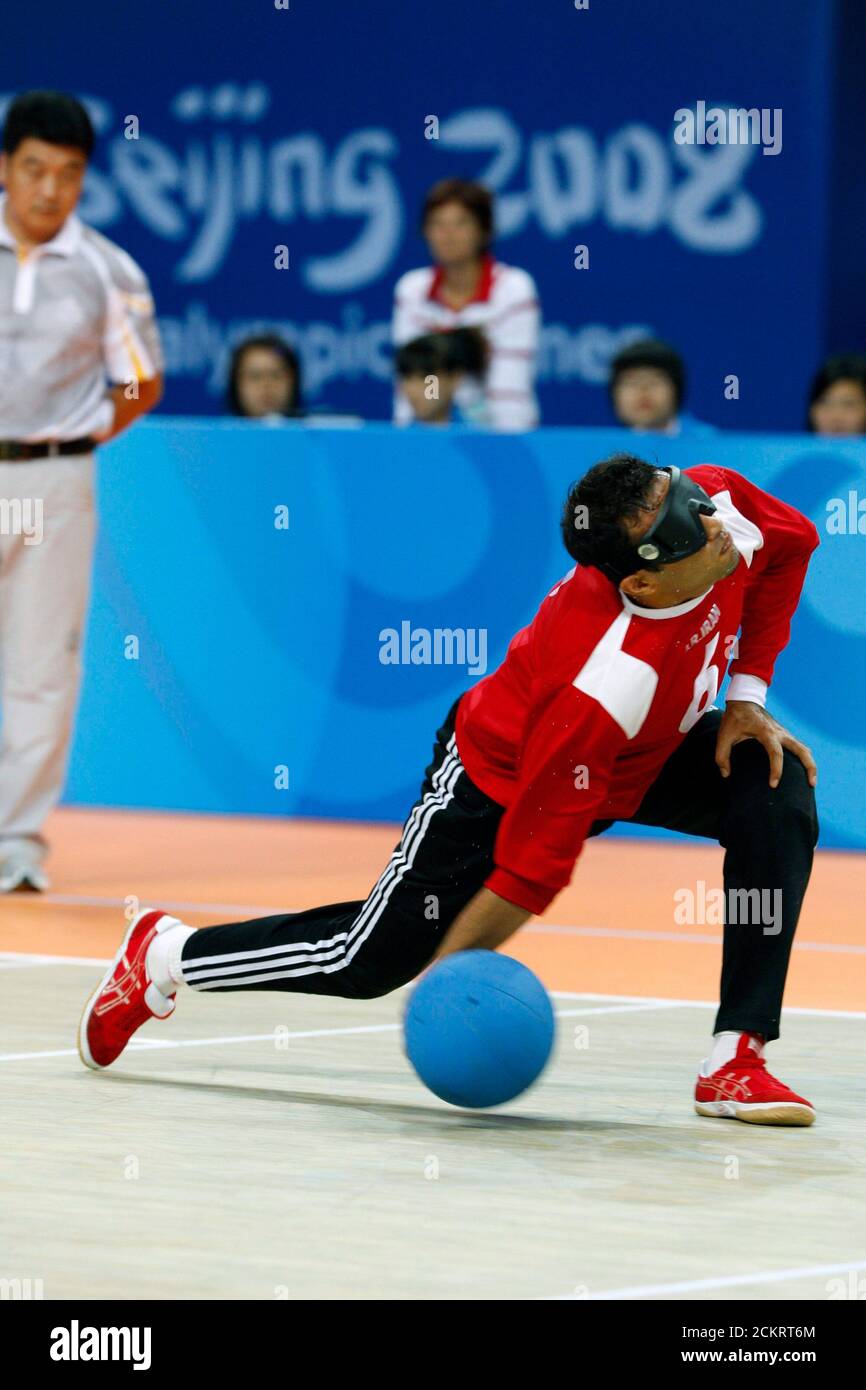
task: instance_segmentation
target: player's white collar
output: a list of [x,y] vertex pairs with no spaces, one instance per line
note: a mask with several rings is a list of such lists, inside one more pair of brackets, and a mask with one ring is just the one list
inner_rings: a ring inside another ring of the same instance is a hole
[[[81,242],[83,227],[74,211],[66,219],[54,237],[31,248],[28,254],[39,256],[52,253],[67,256],[74,254]],[[6,220],[5,213],[7,195],[3,193],[0,197],[0,244],[17,251],[17,242]]]
[[642,618],[657,619],[666,619],[677,618],[688,613],[700,605],[710,592],[713,585],[706,592],[693,599],[672,607],[658,608],[650,608],[637,605],[621,590],[619,591],[625,610],[634,615]]

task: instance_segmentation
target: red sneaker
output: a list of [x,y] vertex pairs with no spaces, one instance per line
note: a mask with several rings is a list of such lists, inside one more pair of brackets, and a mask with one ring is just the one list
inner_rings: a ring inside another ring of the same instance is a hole
[[134,918],[115,958],[84,1008],[78,1031],[78,1049],[83,1063],[93,1069],[105,1069],[121,1054],[133,1033],[150,1018],[167,1018],[175,1009],[175,994],[166,998],[149,979],[146,972],[146,956],[148,948],[158,933],[178,924],[178,920],[155,910],[144,910]]
[[815,1112],[811,1103],[795,1093],[768,1072],[764,1058],[756,1053],[751,1044],[752,1034],[744,1033],[739,1041],[735,1058],[708,1076],[698,1075],[695,1094],[695,1111],[704,1116],[736,1119],[751,1123],[800,1126],[809,1126],[814,1122]]

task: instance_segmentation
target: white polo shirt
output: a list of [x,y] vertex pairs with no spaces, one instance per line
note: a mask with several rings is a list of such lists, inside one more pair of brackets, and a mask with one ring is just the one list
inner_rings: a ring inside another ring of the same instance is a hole
[[[473,424],[501,431],[520,431],[535,428],[540,420],[534,387],[540,326],[540,308],[536,286],[531,276],[523,270],[497,261],[490,254],[483,258],[480,283],[473,299],[455,311],[441,297],[443,270],[434,266],[408,271],[396,282],[392,334],[396,348],[422,335],[462,327],[476,327],[482,331],[489,346],[489,360],[484,379],[479,383],[465,377],[454,398],[462,416]],[[407,424],[412,420],[411,408],[402,393],[396,393],[394,423]]]
[[62,440],[103,432],[107,424],[105,402],[107,385],[150,379],[163,371],[163,357],[148,280],[134,260],[117,245],[71,215],[53,239],[22,253],[5,220],[5,195],[0,198],[0,439],[21,441]]

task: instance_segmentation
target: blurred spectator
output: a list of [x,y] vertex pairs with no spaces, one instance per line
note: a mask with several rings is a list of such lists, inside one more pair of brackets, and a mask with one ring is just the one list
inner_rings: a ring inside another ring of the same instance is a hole
[[609,388],[612,404],[618,423],[636,431],[654,432],[674,436],[682,434],[697,435],[712,434],[716,432],[712,426],[702,423],[682,411],[686,380],[683,359],[671,346],[657,339],[644,339],[626,346],[612,361]]
[[826,360],[813,380],[809,396],[808,429],[818,435],[843,437],[866,435],[866,357],[852,354],[832,357]]
[[[540,318],[538,298],[534,282],[529,273],[496,260],[489,249],[493,235],[493,201],[490,192],[480,184],[454,178],[437,183],[427,195],[422,216],[422,228],[434,265],[406,272],[396,284],[392,339],[397,347],[433,332],[465,326],[481,328],[488,345],[487,367],[481,380],[466,376],[454,395],[462,419],[482,427],[505,431],[525,431],[538,425],[538,407],[534,389]],[[395,422],[406,423],[412,418],[408,396],[398,391],[395,400]]]
[[248,418],[301,417],[304,413],[301,407],[301,379],[299,359],[293,349],[276,335],[266,334],[247,338],[236,345],[231,358],[228,380],[227,405],[231,413]]
[[474,329],[458,329],[451,331],[421,336],[398,348],[396,355],[396,368],[400,389],[411,413],[411,423],[427,425],[444,425],[451,422],[453,401],[462,381],[468,378],[481,379],[485,368],[486,346],[481,333]]

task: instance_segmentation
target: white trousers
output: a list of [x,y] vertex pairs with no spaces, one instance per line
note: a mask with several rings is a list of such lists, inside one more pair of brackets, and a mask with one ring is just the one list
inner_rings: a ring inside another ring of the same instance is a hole
[[95,525],[93,496],[94,458],[93,454],[15,462],[0,462],[0,837],[38,837],[49,811],[55,806],[63,789],[81,673],[81,647],[89,595]]

